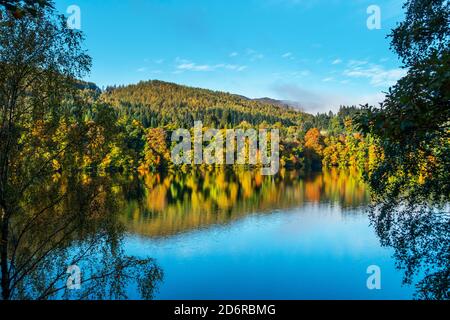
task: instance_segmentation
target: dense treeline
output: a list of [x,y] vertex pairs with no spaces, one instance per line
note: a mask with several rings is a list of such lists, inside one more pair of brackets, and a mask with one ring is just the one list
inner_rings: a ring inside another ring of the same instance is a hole
[[364,136],[355,130],[352,119],[361,110],[355,107],[341,107],[338,113],[318,114],[314,116],[284,105],[263,101],[256,101],[232,94],[188,87],[159,81],[148,81],[134,85],[118,87],[108,87],[103,93],[89,84],[82,88],[84,99],[90,105],[85,110],[84,121],[101,124],[103,137],[98,148],[109,148],[106,157],[100,159],[86,155],[82,167],[91,169],[148,170],[163,170],[173,168],[170,151],[173,146],[170,140],[173,131],[179,128],[193,129],[194,121],[202,121],[204,128],[218,128],[225,138],[225,129],[278,129],[280,133],[280,163],[281,167],[319,170],[322,166],[366,168],[377,157],[373,139]]
[[245,121],[255,126],[263,123],[274,124],[278,122],[285,126],[303,125],[307,120],[313,119],[310,115],[298,112],[290,107],[256,101],[240,96],[227,93],[189,87],[158,81],[149,81],[124,87],[108,87],[102,97],[105,102],[115,107],[121,116],[125,115],[140,122],[146,127],[158,127],[171,125],[177,128],[188,128],[193,126],[195,121],[202,121],[205,126],[219,128],[233,128]]

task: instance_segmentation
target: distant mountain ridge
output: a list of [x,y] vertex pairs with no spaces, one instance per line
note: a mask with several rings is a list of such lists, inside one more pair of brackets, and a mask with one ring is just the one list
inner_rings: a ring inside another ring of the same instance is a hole
[[301,111],[303,111],[303,109],[300,103],[298,102],[291,101],[285,100],[279,100],[267,97],[262,97],[264,98],[260,98],[252,99],[252,100],[264,103],[266,103],[274,105],[285,106],[292,107]]

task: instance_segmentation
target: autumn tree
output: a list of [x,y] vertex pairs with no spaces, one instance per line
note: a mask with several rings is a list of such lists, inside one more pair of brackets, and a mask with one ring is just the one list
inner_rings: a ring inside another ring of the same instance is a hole
[[324,145],[323,137],[320,132],[318,128],[311,128],[306,134],[304,139],[304,143],[305,165],[309,168],[314,169],[318,169],[321,167]]
[[449,198],[450,192],[450,47],[450,3],[445,0],[409,0],[405,2],[406,18],[391,34],[392,47],[402,60],[408,72],[389,92],[386,99],[380,108],[368,107],[358,120],[362,130],[373,135],[377,140],[386,158],[368,178],[374,190],[381,194],[388,194],[391,199],[406,193],[416,193],[414,200],[421,201],[430,197],[436,200]]
[[[45,299],[64,289],[57,287],[66,274],[67,266],[96,255],[95,249],[106,243],[112,251],[111,269],[123,271],[133,266],[145,266],[146,262],[119,255],[115,246],[120,236],[115,231],[119,226],[107,218],[113,216],[113,207],[106,204],[105,195],[111,193],[112,186],[102,183],[92,183],[78,174],[86,158],[92,163],[99,163],[108,149],[108,132],[113,118],[110,110],[101,106],[87,118],[88,111],[93,109],[80,93],[80,79],[90,70],[91,59],[82,48],[82,35],[79,31],[67,29],[65,18],[49,7],[36,6],[34,14],[26,15],[18,19],[7,13],[5,8],[0,7],[4,19],[0,21],[0,269],[0,285],[2,298],[6,300],[18,297],[26,299],[40,298]],[[87,225],[98,221],[98,229],[75,248],[71,246]],[[110,276],[112,272],[98,273],[99,279]],[[63,175],[69,180],[62,184]]]
[[147,135],[147,139],[144,152],[145,156],[144,164],[147,169],[157,170],[160,169],[167,169],[171,160],[170,151],[167,146],[166,137],[166,133],[164,129],[160,128],[153,129],[149,129]]

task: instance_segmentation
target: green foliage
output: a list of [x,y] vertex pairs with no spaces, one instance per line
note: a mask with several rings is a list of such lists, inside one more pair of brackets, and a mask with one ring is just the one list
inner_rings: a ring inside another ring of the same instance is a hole
[[[140,260],[124,256],[114,248],[118,244],[120,228],[112,219],[114,201],[105,201],[108,197],[112,198],[113,186],[101,183],[90,183],[90,177],[78,174],[80,170],[101,168],[104,161],[110,157],[116,166],[123,165],[121,161],[127,157],[128,148],[122,146],[121,130],[116,111],[98,100],[98,92],[89,85],[76,80],[85,76],[91,65],[91,59],[82,48],[82,36],[80,32],[67,28],[65,19],[48,7],[42,8],[36,6],[33,14],[26,14],[19,19],[7,13],[0,22],[0,288],[2,299],[46,299],[66,289],[65,278],[68,265],[76,264],[85,259],[94,279],[107,281],[117,294],[117,298],[123,297],[123,284],[113,280],[125,277],[129,273],[143,268],[148,270],[144,278],[136,279],[144,297],[151,297],[154,288],[151,280],[160,279],[162,275],[151,260]],[[105,297],[100,285],[91,279],[84,279],[92,284],[84,286],[85,292],[80,295],[98,298]],[[79,241],[80,232],[90,233],[81,227],[91,224],[96,226],[95,232]],[[98,262],[103,254],[106,260],[95,266],[93,262]],[[62,173],[66,174],[66,183],[62,183]],[[31,1],[16,1],[15,3],[31,3]],[[73,248],[75,240],[80,250]],[[6,8],[0,7],[0,12],[4,13]]]
[[364,111],[358,118],[359,126],[363,132],[373,135],[386,156],[367,178],[376,193],[386,198],[419,203],[430,199],[446,201],[450,194],[450,49],[449,45],[450,33],[450,10],[448,1],[440,0],[427,1],[411,0],[406,2],[406,20],[392,32],[392,46],[402,59],[408,71],[407,75],[391,88],[385,101],[380,108],[366,107]]
[[305,151],[304,151],[307,169],[311,169],[316,170],[321,168],[324,144],[323,137],[318,128],[312,128],[306,133],[305,138],[305,143],[304,145]]
[[[118,87],[110,87],[98,98],[104,103],[112,106],[116,111],[122,128],[121,139],[127,140],[122,146],[128,150],[124,154],[134,154],[132,162],[142,169],[158,170],[172,166],[168,149],[169,143],[167,139],[173,130],[180,128],[192,129],[195,121],[202,121],[204,128],[267,129],[280,129],[280,161],[282,167],[293,168],[320,169],[323,161],[324,136],[321,131],[328,137],[338,137],[346,132],[345,120],[357,113],[359,109],[355,107],[341,107],[338,113],[320,114],[313,116],[299,111],[287,106],[278,104],[270,100],[252,100],[244,97],[221,92],[189,87],[158,81],[148,81],[134,85]],[[327,166],[362,166],[361,154],[366,145],[357,144],[349,150],[345,149],[352,161],[345,157],[332,163],[327,159],[323,162]],[[107,163],[113,167],[118,165],[126,167],[125,163],[112,161]],[[304,137],[308,130],[315,133],[315,137]],[[133,126],[140,129],[132,132],[128,129]],[[352,135],[357,133],[352,131],[348,141],[352,141]],[[316,145],[309,145],[316,139]],[[115,155],[120,154],[116,149]],[[165,139],[161,139],[164,132]],[[161,147],[165,150],[156,150]]]
[[[371,139],[370,135],[365,136],[355,130],[352,119],[348,118],[347,119],[344,124],[345,128],[344,132],[338,135],[325,137],[325,147],[323,151],[323,164],[327,167],[351,167],[358,168],[362,171],[366,171],[374,165],[374,161],[377,157],[376,150],[373,150],[374,144],[373,139]],[[374,155],[371,156],[370,152],[371,148]]]
[[[7,12],[12,14],[15,19],[20,19],[27,15],[38,16],[39,10],[43,9],[47,7],[49,8],[53,8],[53,1],[49,0],[0,0],[0,7],[4,7],[7,11]],[[1,10],[0,12],[0,18],[2,17]]]
[[[394,254],[398,262],[398,267],[405,270],[404,282],[410,285],[414,276],[420,272],[425,277],[415,285],[418,290],[417,298],[449,300],[450,259],[449,252],[449,228],[450,218],[448,210],[448,203],[450,195],[450,3],[446,0],[408,0],[405,5],[406,19],[391,33],[392,47],[402,60],[408,72],[389,92],[383,104],[378,108],[367,106],[357,118],[359,128],[366,134],[372,136],[382,155],[366,173],[366,179],[371,186],[374,204],[370,213],[370,218],[383,245],[391,246],[395,249]],[[428,265],[424,271],[420,271],[424,265]]]
[[[142,169],[158,170],[172,166],[168,150],[156,150],[161,147],[170,145],[167,139],[173,130],[180,128],[192,128],[195,121],[202,121],[205,128],[212,128],[267,129],[276,128],[280,130],[281,141],[280,154],[282,166],[299,168],[303,166],[303,140],[305,129],[305,123],[314,123],[314,117],[289,107],[270,102],[253,100],[232,94],[182,86],[159,81],[150,81],[124,87],[109,87],[98,99],[103,103],[112,106],[116,111],[121,127],[121,139],[126,140],[120,147],[127,149],[123,154],[133,154],[133,163]],[[114,166],[126,167],[125,163],[117,161],[106,161],[107,166]],[[117,150],[113,153],[117,156],[122,153]],[[133,131],[131,127],[140,128]],[[165,139],[160,138],[164,132]],[[152,129],[164,129],[163,131]]]
[[160,128],[156,128],[154,129],[149,129],[147,133],[147,142],[145,145],[145,154],[144,167],[154,170],[160,170],[166,168],[168,168],[170,160],[170,152],[168,148],[167,138],[165,130]]
[[[192,130],[193,121],[199,119],[207,122],[203,129],[218,127],[222,130],[229,128],[240,129],[278,129],[280,133],[280,166],[288,168],[303,168],[309,170],[319,170],[322,166],[351,167],[365,168],[369,163],[367,156],[370,145],[365,142],[363,136],[354,129],[349,119],[360,110],[355,107],[341,107],[336,115],[332,113],[313,116],[285,107],[246,99],[228,94],[201,89],[191,88],[156,81],[149,83],[141,83],[138,87],[130,86],[117,89],[110,88],[97,99],[106,105],[112,105],[118,119],[119,133],[115,137],[111,152],[103,162],[103,169],[117,169],[126,170],[139,168],[143,170],[160,170],[174,168],[170,158],[170,137],[172,132],[180,126]],[[151,97],[151,101],[160,101],[164,107],[158,109],[151,105],[143,108],[141,103],[147,99],[142,97]],[[176,101],[190,101],[191,105],[186,104],[184,111],[170,105],[169,101]],[[223,114],[234,114],[235,123],[230,117],[223,117],[219,123],[211,119],[218,119],[213,113],[219,110]],[[197,108],[194,117],[188,111],[197,100],[204,104],[206,108]],[[120,103],[112,98],[118,95],[128,100],[144,99],[138,104],[129,104],[120,99]],[[248,116],[247,110],[251,104],[264,105]],[[236,98],[241,104],[236,103],[217,106],[218,102]],[[189,114],[188,120],[180,120],[179,116],[183,111]],[[297,124],[286,126],[283,122]],[[316,128],[312,124],[322,124]],[[263,114],[271,115],[271,119]],[[125,111],[123,105],[128,105]],[[306,132],[306,127],[312,127]],[[212,109],[207,108],[214,105]],[[342,140],[344,145],[340,146]]]
[[103,100],[117,109],[120,115],[125,115],[132,119],[138,120],[146,127],[156,127],[171,126],[175,128],[192,128],[195,121],[202,121],[204,126],[212,128],[233,128],[245,121],[253,126],[257,126],[264,123],[272,125],[278,122],[285,126],[302,125],[307,119],[311,120],[313,117],[289,107],[266,103],[227,93],[189,87],[158,81],[150,81],[124,87],[109,87],[102,96]]

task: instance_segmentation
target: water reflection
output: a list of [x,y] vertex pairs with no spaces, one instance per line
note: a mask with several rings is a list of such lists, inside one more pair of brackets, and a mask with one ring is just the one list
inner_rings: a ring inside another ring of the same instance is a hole
[[415,299],[450,300],[450,215],[448,206],[443,208],[432,208],[423,206],[412,208],[391,208],[387,213],[373,209],[370,214],[370,218],[382,245],[393,248],[397,268],[404,271],[404,284],[410,285],[414,283],[416,288]]
[[[372,242],[374,229],[382,246],[391,248],[396,266],[404,275],[404,283],[415,287],[415,297],[421,299],[449,299],[450,277],[450,218],[447,210],[393,210],[386,215],[372,210],[370,217],[373,227],[368,229],[366,209],[370,201],[369,191],[356,172],[332,170],[314,174],[282,170],[278,176],[260,176],[260,170],[197,170],[187,173],[135,175],[56,177],[24,195],[21,214],[12,221],[8,251],[9,299],[124,299],[128,297],[147,299],[154,298],[160,286],[167,284],[167,291],[181,290],[180,284],[187,280],[185,270],[195,270],[189,276],[199,284],[211,283],[218,278],[214,271],[230,262],[235,271],[234,276],[227,275],[221,284],[212,289],[224,287],[236,280],[243,281],[253,275],[255,287],[261,286],[259,293],[264,294],[265,265],[293,271],[281,273],[273,285],[274,290],[283,284],[288,289],[278,298],[291,299],[299,296],[299,268],[307,261],[315,261],[308,277],[300,280],[307,281],[322,274],[342,270],[344,277],[331,273],[329,279],[347,279],[343,287],[361,275],[356,274],[354,279],[347,273],[349,268],[362,263],[359,245]],[[202,244],[221,247],[193,261],[194,265],[186,265],[186,256],[177,260],[170,251],[179,248],[178,239],[186,246],[197,247],[199,240],[189,232],[201,229]],[[83,272],[81,290],[73,291],[66,288],[67,266],[77,264]],[[370,264],[384,255],[379,244],[364,246],[364,256]],[[233,248],[227,251],[228,235],[210,234],[215,225],[224,225],[239,241],[233,241]],[[276,224],[285,222],[291,228],[280,237]],[[319,279],[320,291],[333,293],[329,283]],[[357,280],[358,289],[348,298],[359,298],[368,292],[360,288]],[[162,279],[167,267],[172,275],[180,273],[177,279]],[[254,220],[244,218],[257,212],[258,228],[253,225]],[[139,236],[139,244],[130,244],[130,237]],[[344,223],[338,218],[342,215],[353,217]],[[195,293],[196,286],[188,286],[187,293]],[[169,261],[165,266],[151,257]],[[307,290],[301,298],[311,298]],[[134,248],[136,256],[130,255],[130,247]],[[303,228],[300,233],[291,229]],[[312,234],[315,241],[306,238]],[[309,213],[303,216],[305,207]],[[238,220],[245,222],[239,227]],[[238,260],[230,255],[238,255]],[[230,290],[240,289],[232,286]]]
[[157,174],[144,176],[142,181],[145,186],[143,190],[139,185],[139,181],[135,181],[137,191],[133,193],[141,195],[132,199],[128,197],[124,203],[124,209],[123,221],[130,232],[151,237],[164,237],[217,224],[225,224],[243,217],[252,213],[262,213],[302,206],[306,203],[330,203],[337,204],[343,208],[351,209],[366,205],[369,201],[369,194],[367,189],[355,172],[333,170],[327,171],[322,174],[307,174],[297,171],[290,171],[282,170],[279,175],[273,177],[260,175],[259,170],[252,171],[246,170],[237,171],[229,170],[198,171],[186,174],[179,173],[171,175],[165,175]]
[[[122,246],[124,230],[117,217],[119,207],[115,195],[122,189],[109,177],[91,177],[79,175],[63,177],[57,175],[28,190],[17,207],[18,211],[10,223],[8,241],[1,242],[1,248],[7,258],[7,264],[2,265],[2,295],[4,299],[127,299],[127,286],[133,285],[138,288],[139,296],[145,300],[153,297],[158,284],[162,280],[163,272],[152,258],[139,259],[127,255]],[[69,275],[67,271],[69,266],[77,266],[81,272],[79,279],[72,288],[67,286]]]
[[[134,179],[128,195],[124,200],[121,219],[129,233],[151,239],[163,239],[196,230],[210,228],[216,225],[230,225],[234,222],[254,213],[262,214],[277,211],[328,204],[338,207],[342,215],[360,215],[366,219],[367,209],[370,202],[369,191],[357,172],[338,170],[331,170],[309,175],[299,171],[282,171],[275,177],[260,176],[259,171],[207,170],[198,170],[185,174],[180,173],[169,175],[154,174]],[[364,241],[374,229],[381,246],[392,248],[394,265],[403,273],[403,284],[415,287],[415,297],[419,299],[449,299],[450,277],[450,220],[448,212],[427,209],[398,211],[393,208],[389,214],[378,215],[373,210],[369,215],[372,226],[362,233],[360,241]],[[348,261],[349,266],[357,261]]]

